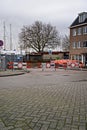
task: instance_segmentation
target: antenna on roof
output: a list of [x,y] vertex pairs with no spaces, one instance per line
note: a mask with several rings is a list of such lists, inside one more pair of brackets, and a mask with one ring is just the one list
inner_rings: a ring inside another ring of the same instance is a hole
[[10,50],[12,50],[12,28],[10,23]]

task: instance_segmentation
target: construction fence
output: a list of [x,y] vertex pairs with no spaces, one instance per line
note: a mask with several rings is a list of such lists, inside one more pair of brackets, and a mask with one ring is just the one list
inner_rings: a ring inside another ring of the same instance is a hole
[[24,69],[37,68],[42,68],[44,70],[46,68],[52,68],[59,69],[57,68],[70,69],[77,69],[81,68],[78,62],[74,62],[74,63],[69,62],[61,64],[58,64],[53,61],[49,62],[44,63],[40,62],[34,63],[28,62],[24,63],[26,62],[9,62],[7,66],[8,69]]

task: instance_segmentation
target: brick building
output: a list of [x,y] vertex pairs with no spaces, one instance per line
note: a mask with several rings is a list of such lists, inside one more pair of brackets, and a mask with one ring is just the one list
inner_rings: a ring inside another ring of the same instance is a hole
[[70,59],[74,59],[82,61],[83,63],[87,65],[87,12],[83,12],[79,14],[78,15],[77,17],[71,25],[70,28]]

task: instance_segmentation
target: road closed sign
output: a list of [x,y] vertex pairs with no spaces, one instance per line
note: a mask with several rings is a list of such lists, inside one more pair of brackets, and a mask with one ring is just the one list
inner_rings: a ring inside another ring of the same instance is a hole
[[20,68],[22,68],[22,63],[18,63],[18,68],[22,69]]

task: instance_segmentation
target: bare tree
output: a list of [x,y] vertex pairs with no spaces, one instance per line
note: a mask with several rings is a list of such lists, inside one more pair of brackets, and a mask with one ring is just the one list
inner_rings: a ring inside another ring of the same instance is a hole
[[33,48],[36,52],[40,52],[43,53],[44,49],[47,48],[53,49],[57,47],[60,43],[60,38],[58,33],[55,27],[54,27],[49,24],[42,24],[42,22],[38,21],[36,21],[33,25],[29,26],[23,27],[20,34],[19,35],[20,42],[24,48]]
[[62,46],[63,50],[69,51],[70,45],[70,41],[69,36],[65,35],[62,39]]

